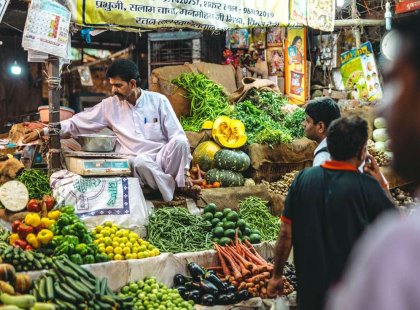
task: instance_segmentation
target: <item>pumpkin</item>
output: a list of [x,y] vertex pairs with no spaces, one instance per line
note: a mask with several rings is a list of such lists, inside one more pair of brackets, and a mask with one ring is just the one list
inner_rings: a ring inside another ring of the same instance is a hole
[[249,168],[251,162],[249,156],[245,152],[237,150],[222,149],[215,154],[215,161],[218,168],[239,172],[243,172]]
[[14,284],[16,276],[16,272],[14,266],[10,264],[0,264],[0,280]]
[[245,180],[241,173],[236,172],[222,169],[215,168],[210,170],[205,174],[205,179],[208,184],[212,184],[216,182],[219,182],[222,187],[239,186],[243,186]]
[[244,145],[247,141],[247,137],[245,131],[245,127],[243,123],[239,120],[231,119],[226,116],[220,116],[214,121],[212,131],[212,136],[215,141],[222,146],[228,148],[238,148]]
[[219,145],[212,141],[206,141],[199,144],[192,154],[193,158],[192,163],[194,167],[197,163],[199,165],[201,170],[206,171],[207,171],[215,167],[215,163],[214,158],[215,154],[222,148]]
[[8,282],[2,281],[0,281],[0,292],[6,293],[10,295],[14,295],[15,294],[15,290],[12,285],[11,286]]
[[205,130],[211,130],[213,127],[213,121],[210,121],[208,120],[204,122],[203,121],[202,128],[200,129]]
[[19,293],[24,294],[28,293],[31,290],[32,286],[32,281],[31,277],[26,274],[17,274],[14,286],[15,290]]

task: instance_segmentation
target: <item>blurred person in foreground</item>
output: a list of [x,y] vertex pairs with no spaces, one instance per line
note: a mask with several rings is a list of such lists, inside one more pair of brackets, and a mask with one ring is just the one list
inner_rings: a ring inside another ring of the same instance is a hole
[[[420,258],[420,213],[417,209],[412,215],[402,219],[396,216],[388,216],[381,219],[370,228],[355,248],[349,260],[350,264],[342,282],[335,289],[331,291],[328,309],[351,310],[377,310],[393,310],[420,309],[420,270],[419,266]],[[420,15],[418,11],[417,14],[400,20],[396,27],[399,32],[401,41],[398,45],[405,48],[399,49],[393,64],[384,77],[385,83],[385,90],[382,114],[387,118],[389,135],[392,141],[392,150],[394,154],[393,165],[396,171],[402,176],[419,184],[420,180],[420,48]]]
[[[282,293],[282,279],[283,269],[293,246],[298,288],[297,300],[299,309],[323,309],[326,293],[329,287],[339,281],[347,259],[354,244],[367,226],[375,220],[377,216],[386,210],[395,209],[384,190],[378,182],[381,177],[378,166],[371,156],[367,154],[366,147],[368,136],[368,123],[360,117],[349,117],[336,120],[332,122],[328,130],[327,141],[332,160],[326,162],[320,166],[306,169],[299,173],[292,185],[287,196],[283,213],[281,229],[275,250],[274,273],[268,285],[268,292],[270,296]],[[369,162],[364,167],[366,173],[362,173],[357,169],[367,158]]]

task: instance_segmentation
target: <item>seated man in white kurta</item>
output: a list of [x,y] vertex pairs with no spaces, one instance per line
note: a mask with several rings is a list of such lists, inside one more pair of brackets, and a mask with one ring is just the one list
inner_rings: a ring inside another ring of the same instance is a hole
[[[60,122],[62,136],[70,135],[76,137],[81,134],[95,133],[105,128],[111,129],[117,137],[116,152],[130,155],[130,162],[133,168],[134,175],[138,177],[142,186],[147,185],[153,189],[160,191],[164,200],[169,202],[174,198],[175,187],[186,188],[186,176],[191,159],[190,148],[186,135],[168,99],[163,95],[138,88],[140,81],[139,71],[135,63],[126,59],[121,59],[113,62],[108,69],[106,75],[112,87],[113,96],[105,99],[92,108],[79,113],[67,120]],[[37,139],[39,135],[44,135],[48,133],[47,127],[43,131],[35,130],[25,135],[24,142],[29,142]]]

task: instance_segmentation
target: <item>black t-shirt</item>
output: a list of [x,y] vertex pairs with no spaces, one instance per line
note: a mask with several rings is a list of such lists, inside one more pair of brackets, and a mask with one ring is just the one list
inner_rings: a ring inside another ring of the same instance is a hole
[[283,212],[282,221],[292,223],[292,238],[298,285],[298,299],[299,309],[322,309],[327,289],[340,279],[348,257],[353,246],[367,225],[373,222],[378,215],[385,210],[395,208],[375,178],[361,173],[354,167],[345,163],[330,161],[319,167],[308,168],[298,174],[289,191]]

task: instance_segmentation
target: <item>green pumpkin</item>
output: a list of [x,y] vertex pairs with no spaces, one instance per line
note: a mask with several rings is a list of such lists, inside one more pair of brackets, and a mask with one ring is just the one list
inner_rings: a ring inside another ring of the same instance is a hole
[[220,183],[222,187],[241,186],[243,186],[245,180],[241,173],[236,172],[222,169],[215,168],[210,170],[206,172],[205,178],[208,184],[213,184],[214,182],[218,182]]
[[193,157],[192,163],[194,167],[197,163],[199,165],[201,170],[206,171],[207,171],[215,167],[215,163],[214,158],[215,155],[221,148],[218,144],[212,141],[207,141],[200,143],[195,149],[192,155]]
[[222,149],[216,153],[214,157],[217,167],[223,169],[230,170],[238,172],[242,172],[248,169],[251,163],[250,158],[245,152],[237,150]]

